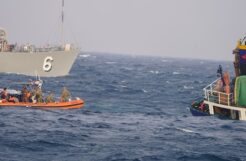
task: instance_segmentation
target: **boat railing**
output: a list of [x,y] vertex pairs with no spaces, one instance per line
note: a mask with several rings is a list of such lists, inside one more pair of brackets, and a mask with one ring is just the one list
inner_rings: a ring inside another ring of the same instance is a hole
[[204,91],[204,96],[205,100],[212,102],[215,102],[216,103],[230,106],[230,105],[234,104],[234,102],[233,93],[228,93],[227,95],[227,93],[215,90],[216,82],[220,79],[218,79],[214,81],[203,89]]
[[73,44],[57,45],[49,45],[49,44],[43,47],[37,47],[33,45],[28,44],[26,45],[19,45],[15,44],[9,45],[7,43],[6,48],[6,50],[4,47],[4,50],[1,50],[1,43],[0,46],[0,53],[1,51],[6,52],[15,52],[28,53],[43,52],[47,52],[64,51],[76,50],[79,48],[76,48]]

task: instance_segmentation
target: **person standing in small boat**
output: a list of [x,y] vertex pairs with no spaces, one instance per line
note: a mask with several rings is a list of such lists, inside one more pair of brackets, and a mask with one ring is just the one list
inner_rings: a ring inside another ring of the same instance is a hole
[[65,87],[63,87],[61,95],[61,102],[67,102],[71,99],[71,95],[67,88]]
[[43,98],[42,93],[41,87],[40,89],[37,85],[37,88],[36,86],[34,91],[35,93],[36,101],[39,103],[43,102]]
[[30,98],[29,91],[27,89],[26,85],[24,85],[21,92],[22,102],[29,102],[29,96]]
[[50,103],[55,102],[54,97],[54,93],[52,92],[50,92],[48,96],[47,96],[45,101],[46,103]]

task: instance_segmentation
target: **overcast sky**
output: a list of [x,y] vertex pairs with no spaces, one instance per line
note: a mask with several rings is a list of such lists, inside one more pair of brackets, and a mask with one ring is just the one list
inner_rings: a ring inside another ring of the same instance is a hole
[[[243,37],[246,32],[245,10],[246,0],[65,0],[65,24],[64,28],[65,32],[65,40],[75,42],[82,48],[82,51],[90,51],[140,55],[152,55],[174,57],[232,60],[233,58],[231,51],[235,48],[236,42],[239,38]],[[61,0],[1,0],[0,15],[0,26],[6,29],[8,34],[9,43],[32,43],[37,45],[57,42],[61,40],[60,32],[61,4]]]

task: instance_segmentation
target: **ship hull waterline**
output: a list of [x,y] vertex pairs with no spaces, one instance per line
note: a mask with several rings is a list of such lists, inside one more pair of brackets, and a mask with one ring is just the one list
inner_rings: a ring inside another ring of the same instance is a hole
[[46,103],[30,103],[20,102],[16,103],[10,102],[0,103],[0,107],[24,107],[31,108],[48,109],[75,109],[82,108],[84,105],[84,101],[82,100],[72,100],[74,101],[66,102],[62,102]]
[[1,52],[0,55],[0,73],[6,73],[21,74],[29,76],[34,76],[38,75],[42,77],[53,77],[64,76],[68,75],[77,56],[79,52],[78,50],[72,50],[68,51],[60,51],[38,52]]

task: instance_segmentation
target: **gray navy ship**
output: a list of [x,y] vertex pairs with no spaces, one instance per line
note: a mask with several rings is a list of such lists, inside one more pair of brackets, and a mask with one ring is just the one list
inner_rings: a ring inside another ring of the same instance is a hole
[[[21,74],[31,76],[36,76],[38,75],[42,77],[52,77],[63,76],[68,75],[71,68],[80,50],[76,48],[71,44],[64,44],[55,46],[51,46],[47,45],[44,47],[36,47],[30,44],[21,45],[15,44],[9,44],[7,40],[7,34],[5,30],[0,28],[0,73],[10,73]],[[63,24],[63,14],[64,0],[62,0],[62,26]]]
[[32,76],[38,75],[42,77],[51,77],[64,76],[68,74],[79,52],[79,49],[75,48],[73,45],[69,44],[54,46],[48,46],[40,48],[34,46],[29,44],[22,45],[12,44],[8,44],[6,37],[6,31],[0,28],[0,73],[11,73],[22,74]]

